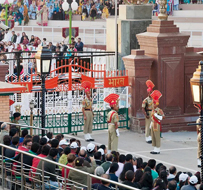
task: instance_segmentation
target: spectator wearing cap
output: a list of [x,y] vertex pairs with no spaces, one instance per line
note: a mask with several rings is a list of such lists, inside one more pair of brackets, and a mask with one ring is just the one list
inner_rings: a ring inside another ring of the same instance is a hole
[[[65,147],[63,151],[63,153],[61,157],[59,159],[59,163],[65,165],[67,164],[67,159],[68,153],[69,155],[71,151],[70,147]],[[62,168],[63,167],[59,166],[59,169],[62,170]]]
[[[76,158],[75,163],[75,168],[82,171],[92,174],[93,174],[96,167],[96,165],[95,161],[93,157],[90,157],[91,162],[92,166],[90,167],[83,166],[84,160],[83,158]],[[75,171],[71,170],[72,171],[69,171],[68,179],[69,179],[80,184],[87,185],[87,175],[85,175],[81,173],[79,173]],[[76,184],[77,186],[79,185],[77,184]]]
[[198,179],[194,174],[191,178],[190,176],[189,183],[189,185],[185,185],[180,189],[183,190],[196,190],[195,184],[196,185],[198,183]]
[[81,151],[80,149],[79,156],[79,157],[84,159],[84,163],[83,166],[91,167],[90,163],[91,161],[87,156],[87,154],[85,150],[83,148]]
[[99,151],[94,153],[94,158],[97,166],[100,166],[102,163],[101,159],[102,159],[101,151],[100,153]]
[[177,182],[175,180],[171,180],[168,182],[167,189],[168,190],[176,190],[177,186]]
[[[101,177],[104,173],[104,169],[100,166],[98,166],[95,170],[94,175]],[[97,184],[95,183],[101,184],[101,180],[94,178],[92,178],[92,184]]]
[[168,181],[174,180],[176,175],[177,171],[176,167],[172,166],[169,168],[169,173],[168,178],[167,176]]
[[[134,172],[130,170],[126,172],[125,175],[125,181],[121,184],[127,185],[131,187],[132,187],[136,188],[141,189],[141,186],[137,184],[139,184],[140,183],[135,183],[133,182],[135,177],[134,176]],[[126,188],[120,187],[119,186],[119,190],[128,190]]]
[[179,175],[179,183],[177,187],[177,190],[180,190],[186,183],[187,185],[188,180],[188,176],[189,178],[188,174],[182,173]]
[[89,157],[93,157],[95,152],[96,152],[96,148],[95,144],[91,143],[90,142],[87,146],[87,156]]
[[4,144],[3,143],[3,139],[5,135],[9,135],[9,125],[6,124],[8,123],[2,123],[1,126],[1,130],[0,139],[0,143]]
[[77,156],[75,157],[78,157],[77,152],[78,147],[79,148],[78,144],[76,142],[72,142],[70,146],[71,150],[71,153],[75,155]]
[[59,147],[58,150],[60,157],[62,154],[62,153],[64,150],[69,144],[66,139],[62,139],[59,143]]
[[111,164],[113,160],[113,158],[112,154],[107,154],[106,158],[106,162],[105,162],[101,165],[103,168],[105,173],[106,173],[108,169],[109,169]]

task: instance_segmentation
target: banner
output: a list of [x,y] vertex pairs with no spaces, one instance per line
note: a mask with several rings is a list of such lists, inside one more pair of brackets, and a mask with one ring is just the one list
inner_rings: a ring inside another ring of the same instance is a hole
[[129,86],[129,83],[128,76],[122,76],[120,77],[105,77],[104,80],[104,86],[105,88],[120,87]]

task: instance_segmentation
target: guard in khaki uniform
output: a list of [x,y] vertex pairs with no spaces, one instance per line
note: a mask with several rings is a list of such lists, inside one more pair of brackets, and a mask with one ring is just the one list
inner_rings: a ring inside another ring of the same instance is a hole
[[152,140],[152,145],[154,148],[154,150],[149,153],[153,154],[160,154],[161,136],[160,138],[161,127],[161,123],[160,121],[165,118],[163,111],[159,108],[158,109],[159,101],[159,100],[162,95],[158,90],[154,90],[151,94],[151,96],[153,100],[153,107],[151,115],[152,119],[150,126],[151,130]]
[[[201,125],[197,125],[197,143],[198,147],[197,154],[197,163],[198,167],[201,167]],[[196,121],[196,123],[201,123],[200,120],[200,119],[199,117]]]
[[153,101],[152,97],[150,95],[154,87],[155,86],[151,80],[147,80],[146,83],[147,87],[148,87],[147,89],[148,97],[143,100],[142,105],[142,110],[145,116],[145,134],[146,142],[148,143],[152,143],[151,132],[150,128],[151,120],[151,113],[152,109]]
[[118,127],[119,117],[117,112],[119,109],[118,105],[118,101],[119,95],[115,94],[110,94],[103,100],[109,104],[112,110],[108,113],[107,117],[108,127],[108,150],[109,152],[113,151],[117,151],[118,147],[118,140],[119,132]]
[[87,142],[91,141],[95,141],[94,140],[91,136],[90,134],[92,133],[93,117],[92,102],[91,93],[90,89],[91,90],[92,83],[88,81],[84,81],[81,85],[85,90],[85,92],[86,96],[82,102],[82,110],[84,118],[84,128],[83,133],[84,131],[84,137]]

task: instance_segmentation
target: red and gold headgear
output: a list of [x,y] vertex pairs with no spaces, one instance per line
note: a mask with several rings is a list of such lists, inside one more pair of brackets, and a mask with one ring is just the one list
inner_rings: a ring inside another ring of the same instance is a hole
[[90,92],[92,85],[92,83],[88,81],[85,81],[81,83],[81,88],[82,86],[85,90],[85,94],[87,92]]
[[151,80],[147,80],[146,83],[146,84],[148,88],[147,87],[147,92],[151,92],[155,86],[153,82]]
[[160,99],[162,95],[160,91],[156,90],[155,90],[149,95],[152,97],[154,104],[159,105],[159,99]]
[[104,100],[105,102],[109,103],[110,107],[117,104],[118,102],[119,95],[117,94],[111,93],[113,94],[109,94]]

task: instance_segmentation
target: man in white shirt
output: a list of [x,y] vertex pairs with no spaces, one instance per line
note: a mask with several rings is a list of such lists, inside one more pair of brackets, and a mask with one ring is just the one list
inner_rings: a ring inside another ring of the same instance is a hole
[[8,29],[7,28],[5,32],[4,39],[1,41],[6,42],[7,42],[11,41],[12,35],[11,31]]
[[16,44],[20,44],[21,38],[20,33],[17,33],[17,35]]

